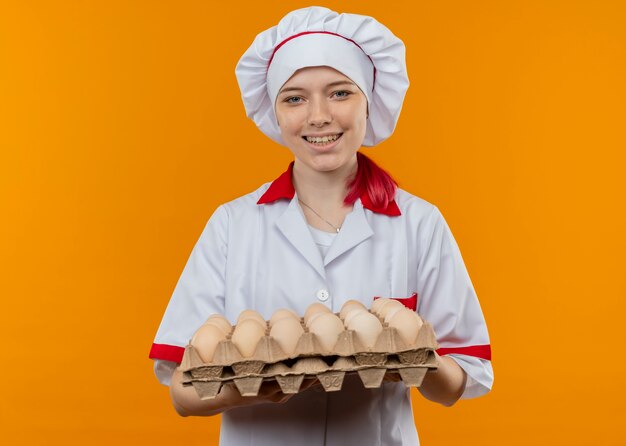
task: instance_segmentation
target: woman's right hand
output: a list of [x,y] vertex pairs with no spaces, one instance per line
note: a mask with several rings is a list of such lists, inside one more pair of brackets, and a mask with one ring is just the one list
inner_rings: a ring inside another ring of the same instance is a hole
[[[224,384],[216,397],[209,400],[201,400],[192,386],[182,387],[182,372],[178,367],[173,374],[170,389],[170,394],[174,406],[178,414],[182,416],[212,416],[233,408],[265,403],[286,403],[294,394],[284,394],[276,381],[271,381],[263,383],[257,396],[241,396],[237,388],[232,382]],[[300,388],[300,393],[317,385],[322,386],[316,378],[309,378],[304,380]]]

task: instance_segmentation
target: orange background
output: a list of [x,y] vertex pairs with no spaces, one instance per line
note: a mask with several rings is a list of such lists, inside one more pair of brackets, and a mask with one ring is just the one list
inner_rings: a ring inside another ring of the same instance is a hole
[[[287,11],[309,4],[295,1],[243,3],[120,1],[4,1],[0,7],[0,195],[1,290],[0,336],[4,339],[0,420],[3,444],[216,444],[220,418],[179,418],[169,404],[167,389],[156,382],[147,354],[162,315],[182,268],[207,219],[217,205],[250,191],[281,173],[290,159],[289,152],[266,139],[245,116],[234,74],[235,63],[259,31],[275,24]],[[489,396],[444,409],[414,394],[415,419],[424,445],[616,445],[625,443],[624,375],[625,220],[626,6],[622,1],[405,1],[325,1],[331,9],[373,15],[405,41],[411,84],[396,133],[389,141],[365,152],[390,171],[404,188],[440,206],[459,243],[489,324],[494,355],[495,387]]]

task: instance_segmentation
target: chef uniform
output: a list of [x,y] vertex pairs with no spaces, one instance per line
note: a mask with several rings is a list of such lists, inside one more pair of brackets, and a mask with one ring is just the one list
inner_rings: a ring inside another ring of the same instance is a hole
[[[173,371],[194,331],[213,313],[223,314],[234,324],[241,310],[254,309],[268,320],[276,309],[289,308],[302,315],[310,304],[320,301],[337,313],[348,299],[360,300],[368,309],[375,297],[395,297],[432,324],[440,347],[437,353],[451,356],[468,375],[462,398],[477,397],[490,391],[493,380],[489,339],[483,314],[457,245],[445,221],[437,207],[398,188],[395,199],[382,208],[375,207],[366,192],[356,201],[337,234],[328,238],[308,226],[292,182],[293,162],[281,176],[251,193],[220,206],[210,218],[190,256],[167,307],[150,353],[158,379],[168,386]],[[279,87],[300,67],[330,65],[353,80],[368,97],[368,126],[364,145],[375,145],[393,132],[408,83],[404,61],[404,46],[386,27],[368,17],[337,13],[316,7],[291,12],[275,27],[260,34],[238,65],[237,74],[248,114],[265,134],[283,145],[272,108]],[[366,389],[355,375],[347,376],[340,392],[327,392],[316,388],[305,391],[280,404],[261,404],[228,410],[222,414],[220,445],[419,445],[413,418],[409,391],[402,382],[386,382],[378,389]],[[332,41],[332,56],[315,56],[327,48]],[[336,52],[343,53],[342,58],[330,61]],[[299,54],[307,54],[307,61],[297,60]]]

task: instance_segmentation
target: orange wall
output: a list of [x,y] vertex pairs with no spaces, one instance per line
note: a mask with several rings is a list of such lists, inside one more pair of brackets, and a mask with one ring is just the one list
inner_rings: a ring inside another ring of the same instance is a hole
[[[292,1],[229,6],[201,1],[136,1],[93,2],[7,1],[0,6],[0,200],[1,288],[0,335],[4,339],[0,420],[4,444],[213,444],[218,436],[219,419],[181,419],[171,410],[166,389],[156,383],[147,354],[164,309],[191,249],[210,214],[218,204],[252,190],[282,172],[289,160],[288,151],[271,143],[245,117],[234,75],[235,63],[257,33],[277,22],[284,13],[308,3]],[[482,304],[492,336],[496,382],[491,395],[444,409],[415,396],[415,417],[424,445],[618,445],[626,438],[622,312],[625,308],[624,164],[626,99],[626,8],[621,1],[326,1],[330,8],[375,16],[406,42],[411,85],[396,134],[379,147],[365,152],[394,174],[404,188],[440,206],[459,243]]]

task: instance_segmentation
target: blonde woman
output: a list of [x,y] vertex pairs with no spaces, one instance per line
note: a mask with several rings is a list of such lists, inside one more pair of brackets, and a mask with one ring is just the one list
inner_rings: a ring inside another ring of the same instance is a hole
[[290,12],[278,25],[259,34],[238,64],[236,71],[246,111],[262,132],[292,152],[294,160],[282,175],[251,193],[219,207],[208,222],[180,278],[157,333],[151,353],[159,381],[171,387],[172,402],[180,415],[208,416],[222,413],[220,445],[415,445],[419,443],[411,408],[410,393],[403,383],[387,379],[379,389],[365,389],[358,378],[347,377],[340,392],[325,392],[312,380],[306,381],[298,395],[283,395],[277,385],[264,384],[258,397],[241,397],[234,387],[225,385],[214,400],[200,400],[193,389],[181,387],[181,372],[176,369],[189,338],[211,313],[224,314],[232,323],[243,309],[255,309],[268,319],[277,308],[289,308],[300,314],[313,302],[321,302],[337,313],[347,299],[359,299],[369,308],[375,295],[396,298],[432,324],[441,348],[437,351],[438,373],[428,373],[419,391],[428,399],[445,405],[487,393],[493,384],[489,339],[481,309],[454,238],[437,207],[397,187],[392,177],[358,151],[363,146],[374,146],[393,134],[408,84],[403,42],[372,17],[336,13],[325,8],[313,7]]

